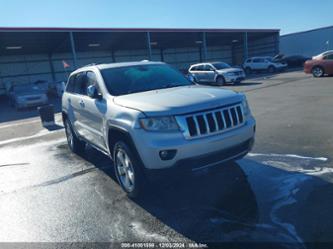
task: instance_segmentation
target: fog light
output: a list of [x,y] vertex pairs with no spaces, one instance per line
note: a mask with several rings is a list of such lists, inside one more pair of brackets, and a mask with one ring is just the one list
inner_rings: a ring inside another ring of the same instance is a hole
[[163,150],[159,152],[159,153],[161,160],[170,160],[174,158],[176,154],[177,150]]

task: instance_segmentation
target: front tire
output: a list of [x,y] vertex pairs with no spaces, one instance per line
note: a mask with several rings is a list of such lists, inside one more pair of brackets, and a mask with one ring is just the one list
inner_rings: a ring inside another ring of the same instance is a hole
[[323,68],[319,67],[320,66],[316,66],[312,69],[312,73],[314,77],[318,78],[324,76],[324,72]]
[[77,154],[81,154],[85,149],[85,142],[79,140],[76,135],[69,120],[67,118],[65,121],[65,131],[67,139],[68,145],[71,151]]
[[221,86],[225,85],[225,80],[223,76],[218,76],[216,79],[216,84],[219,86]]
[[137,198],[142,195],[145,184],[145,178],[140,161],[136,157],[130,148],[126,143],[122,141],[118,141],[114,146],[113,152],[113,156],[115,172],[118,181],[120,185],[130,198]]

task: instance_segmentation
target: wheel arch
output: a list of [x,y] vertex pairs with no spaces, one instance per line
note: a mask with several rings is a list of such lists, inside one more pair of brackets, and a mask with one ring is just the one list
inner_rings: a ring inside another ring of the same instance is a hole
[[225,77],[221,74],[216,74],[215,78],[215,82],[217,82],[218,78],[223,78],[224,82],[226,82],[226,81]]
[[323,72],[322,76],[324,76],[326,74],[325,67],[324,66],[319,64],[314,64],[316,65],[313,65],[311,69],[311,73],[313,74],[313,70],[316,68],[320,68]]
[[137,150],[134,142],[130,133],[124,128],[118,126],[110,125],[107,130],[107,144],[109,152],[111,158],[113,158],[113,152],[114,146],[116,143],[116,142],[121,140],[122,141],[126,143],[133,151],[133,153],[142,164],[142,161]]

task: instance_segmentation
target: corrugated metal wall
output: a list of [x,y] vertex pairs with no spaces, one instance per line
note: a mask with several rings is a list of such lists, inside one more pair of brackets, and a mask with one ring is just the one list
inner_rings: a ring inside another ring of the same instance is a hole
[[[280,37],[280,50],[282,54],[289,55],[293,55],[298,54],[311,57],[315,55],[319,54],[327,50],[333,49],[333,26],[329,27],[315,30],[297,33],[292,34],[284,35]],[[326,42],[329,41],[329,44]]]
[[[41,54],[33,55],[9,56],[0,56],[0,85],[4,85],[6,82],[15,83],[24,83],[33,82],[37,80],[56,81],[66,80],[67,76],[70,72],[71,68],[66,72],[63,67],[62,61],[65,60],[68,64],[73,65],[72,53],[54,53],[50,59],[48,55]],[[110,51],[88,52],[77,52],[77,61],[78,67],[93,63],[104,63],[130,61],[136,61],[148,59],[148,52],[146,48],[141,50],[124,50],[112,52]],[[202,48],[197,47],[189,47],[185,48],[172,48],[160,50],[152,48],[152,60],[158,61],[162,60],[174,66],[179,69],[188,69],[191,64],[197,63],[204,59]],[[243,61],[243,46],[241,45],[235,48],[232,45],[228,46],[207,46],[207,57],[206,61],[224,61],[231,64],[241,64]],[[267,55],[271,55],[275,54],[276,41],[274,41],[274,36],[255,41],[249,41],[249,56]]]

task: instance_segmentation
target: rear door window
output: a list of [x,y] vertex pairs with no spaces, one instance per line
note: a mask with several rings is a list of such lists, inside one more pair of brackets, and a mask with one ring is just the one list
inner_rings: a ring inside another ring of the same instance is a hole
[[77,74],[74,80],[74,89],[73,93],[77,94],[86,95],[86,89],[87,79],[85,71]]
[[209,65],[208,64],[204,66],[204,70],[207,71],[213,71],[213,68]]
[[260,58],[255,58],[257,59],[253,59],[253,63],[263,63],[264,61],[264,59]]
[[76,75],[72,75],[69,79],[66,87],[66,91],[70,93],[73,93],[74,91],[75,86],[74,82]]
[[197,66],[197,71],[204,71],[205,69],[204,65],[201,65]]

